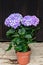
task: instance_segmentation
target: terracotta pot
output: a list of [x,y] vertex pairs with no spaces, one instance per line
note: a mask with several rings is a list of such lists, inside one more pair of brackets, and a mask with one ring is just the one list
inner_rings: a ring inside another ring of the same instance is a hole
[[29,63],[30,61],[30,57],[31,51],[27,51],[29,52],[17,52],[17,60],[20,65],[25,65]]

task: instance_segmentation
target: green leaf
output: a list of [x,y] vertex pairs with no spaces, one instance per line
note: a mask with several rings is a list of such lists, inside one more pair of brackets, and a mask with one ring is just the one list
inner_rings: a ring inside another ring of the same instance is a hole
[[10,36],[15,33],[14,29],[9,29],[6,34],[8,36]]
[[20,38],[15,38],[13,40],[12,38],[12,42],[15,44],[13,45],[18,44],[21,42]]
[[22,48],[23,53],[24,52],[27,52],[28,50],[28,45],[24,44]]
[[27,44],[28,43],[29,44],[33,41],[28,40]]
[[7,51],[11,50],[12,46],[12,43],[10,43],[8,49],[5,51]]
[[31,34],[27,34],[26,36],[25,34],[25,38],[30,39],[28,38],[32,38]]
[[13,37],[19,37],[19,35],[17,34],[13,35],[11,36]]
[[22,51],[22,47],[23,46],[19,45],[14,48],[16,51]]
[[25,28],[21,28],[23,29],[19,29],[18,32],[20,35],[24,35],[25,33]]
[[33,39],[31,38],[30,40],[29,38],[27,42],[28,44],[33,43]]

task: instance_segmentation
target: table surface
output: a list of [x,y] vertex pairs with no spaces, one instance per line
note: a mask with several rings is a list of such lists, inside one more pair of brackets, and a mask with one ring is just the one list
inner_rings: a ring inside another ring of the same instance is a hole
[[[9,45],[9,42],[0,42],[0,65],[19,65],[17,62],[17,58],[15,52],[13,48],[9,51],[5,51]],[[32,51],[30,59],[30,63],[26,64],[29,65],[43,65],[43,43],[33,43],[28,45],[31,47],[31,51]]]

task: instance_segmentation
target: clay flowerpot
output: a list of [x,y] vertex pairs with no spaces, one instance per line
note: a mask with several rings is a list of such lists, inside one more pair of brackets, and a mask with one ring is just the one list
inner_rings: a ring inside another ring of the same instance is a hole
[[29,63],[30,61],[30,57],[31,51],[27,51],[29,52],[17,52],[17,60],[20,65],[25,65]]

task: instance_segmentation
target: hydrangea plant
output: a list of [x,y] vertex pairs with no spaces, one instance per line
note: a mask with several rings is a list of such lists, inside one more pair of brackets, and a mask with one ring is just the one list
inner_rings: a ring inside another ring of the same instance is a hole
[[5,20],[4,24],[9,27],[9,29],[6,33],[7,37],[11,40],[10,44],[7,50],[7,51],[11,49],[13,46],[15,50],[21,52],[26,52],[30,50],[29,46],[28,45],[28,44],[33,42],[35,39],[35,35],[37,30],[37,26],[39,23],[39,18],[37,18],[34,14],[33,16],[27,15],[23,17],[20,13],[14,13],[10,15],[5,19]]

